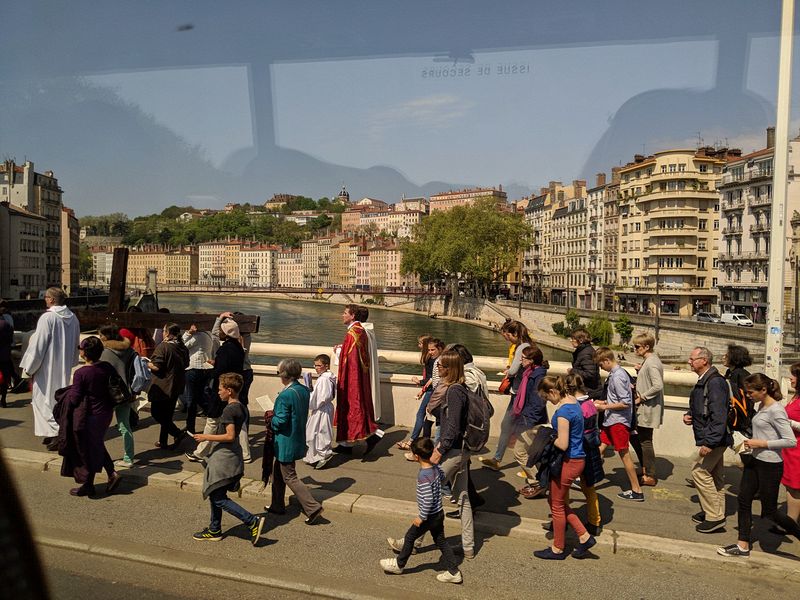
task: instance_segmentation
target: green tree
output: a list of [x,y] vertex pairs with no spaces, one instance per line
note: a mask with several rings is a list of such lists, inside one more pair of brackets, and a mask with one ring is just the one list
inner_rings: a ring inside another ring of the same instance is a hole
[[423,281],[445,278],[455,295],[459,279],[463,279],[480,289],[486,295],[491,284],[502,279],[517,263],[520,252],[526,247],[530,229],[519,214],[498,211],[495,200],[483,198],[468,206],[460,206],[447,211],[436,212],[415,227],[413,239],[402,242],[403,258],[401,269],[405,273],[417,273]]
[[592,337],[593,342],[601,346],[610,346],[613,339],[613,327],[610,321],[603,317],[596,316],[592,318],[586,327],[587,330]]
[[79,249],[79,259],[78,263],[79,277],[81,281],[89,281],[93,275],[93,264],[92,255],[88,247],[84,244],[80,244]]
[[624,315],[621,315],[617,320],[614,326],[617,333],[620,337],[620,340],[624,343],[628,343],[632,337],[633,331],[633,327],[631,324],[629,319]]
[[565,321],[566,325],[565,330],[567,330],[568,335],[577,329],[580,325],[580,316],[575,309],[569,309],[565,316]]

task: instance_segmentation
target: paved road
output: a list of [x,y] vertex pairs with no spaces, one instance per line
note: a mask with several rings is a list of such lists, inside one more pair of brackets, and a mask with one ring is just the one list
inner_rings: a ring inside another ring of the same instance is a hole
[[[407,524],[404,519],[330,512],[320,525],[306,526],[294,506],[287,517],[270,517],[260,547],[253,548],[229,516],[222,519],[226,538],[218,543],[193,542],[191,534],[206,524],[208,508],[202,497],[162,488],[131,489],[123,484],[118,495],[96,499],[69,497],[69,480],[31,469],[15,467],[14,473],[37,538],[50,541],[40,547],[55,598],[73,599],[220,598],[207,590],[231,589],[237,598],[298,597],[285,591],[224,580],[156,565],[174,562],[230,572],[274,578],[287,586],[322,585],[343,597],[361,592],[377,598],[409,598],[416,594],[469,598],[515,598],[526,596],[570,599],[587,592],[595,595],[612,589],[616,598],[702,598],[706,600],[762,597],[798,597],[800,581],[779,579],[774,571],[768,576],[747,567],[747,561],[686,561],[635,551],[613,552],[609,546],[598,549],[595,560],[550,562],[533,559],[530,551],[544,545],[507,537],[486,536],[479,540],[479,557],[460,565],[466,581],[461,587],[436,583],[434,575],[441,568],[435,548],[412,558],[405,576],[383,575],[376,561],[392,555],[383,542],[387,535],[400,535]],[[57,540],[84,543],[97,547],[93,555],[52,547]],[[459,530],[448,520],[447,533],[455,543]],[[241,500],[252,512],[261,509],[253,499]],[[126,556],[140,557],[136,562]]]
[[[606,459],[606,469],[610,478],[599,486],[601,509],[607,533],[616,530],[705,543],[714,543],[724,538],[722,534],[709,536],[697,533],[689,517],[699,510],[695,491],[686,485],[685,478],[689,476],[690,460],[659,458],[658,465],[660,482],[657,488],[645,488],[647,502],[637,503],[617,499],[616,495],[627,482],[619,457],[613,456]],[[394,443],[404,438],[407,432],[403,429],[390,429],[384,440],[366,460],[357,457],[347,460],[337,457],[323,471],[316,471],[298,462],[298,474],[313,488],[414,501],[415,464],[405,461]],[[506,469],[496,472],[481,467],[477,460],[473,460],[473,475],[479,490],[487,501],[483,511],[510,516],[547,519],[549,513],[546,499],[526,500],[514,492],[523,482],[515,474],[518,470],[511,462],[511,451],[506,451]],[[7,447],[42,451],[43,447],[33,435],[28,394],[11,396],[11,408],[0,410],[0,442]],[[142,463],[171,470],[182,469],[200,472],[201,466],[188,462],[181,452],[170,453],[152,447],[157,435],[156,427],[147,412],[142,412],[141,428],[135,432],[137,457]],[[729,534],[734,533],[737,491],[740,472],[737,467],[728,467],[725,472],[728,483],[727,510],[729,517]],[[756,533],[763,538],[766,548],[800,555],[800,550],[787,545],[786,540],[770,534],[757,521]],[[254,456],[261,457],[263,421],[256,416],[252,432]],[[122,447],[116,429],[112,427],[107,437],[107,445],[113,458],[121,457]],[[246,477],[260,480],[260,459],[246,466]],[[581,517],[586,517],[581,495],[577,492],[573,506]],[[184,451],[192,448],[192,443],[187,441]],[[495,439],[488,445],[494,449]]]

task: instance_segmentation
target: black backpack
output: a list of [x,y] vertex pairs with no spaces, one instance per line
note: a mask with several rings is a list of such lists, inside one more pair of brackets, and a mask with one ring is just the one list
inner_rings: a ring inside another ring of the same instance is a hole
[[488,399],[483,392],[483,388],[479,385],[475,392],[464,386],[468,398],[467,411],[467,421],[463,439],[464,448],[472,452],[479,452],[484,448],[489,439],[491,419],[494,413],[493,407]]

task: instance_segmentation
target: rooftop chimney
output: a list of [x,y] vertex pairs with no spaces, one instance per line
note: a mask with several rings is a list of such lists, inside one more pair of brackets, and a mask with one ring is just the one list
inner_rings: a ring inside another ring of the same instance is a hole
[[596,187],[600,187],[605,185],[606,183],[606,174],[604,173],[598,173],[596,176]]
[[766,130],[767,136],[766,148],[775,148],[775,127],[768,127]]

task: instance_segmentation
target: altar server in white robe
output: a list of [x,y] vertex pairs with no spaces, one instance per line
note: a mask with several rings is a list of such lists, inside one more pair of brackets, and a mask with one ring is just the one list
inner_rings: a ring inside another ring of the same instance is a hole
[[331,447],[333,435],[334,398],[336,391],[336,376],[329,370],[330,364],[330,357],[325,354],[320,354],[314,358],[314,367],[318,377],[312,391],[309,402],[310,415],[307,422],[306,433],[306,438],[308,449],[307,454],[303,460],[309,464],[315,464],[315,469],[321,469],[329,461],[333,454]]
[[44,443],[49,443],[49,439],[58,435],[58,425],[53,416],[56,390],[69,385],[73,367],[77,365],[79,360],[79,349],[80,327],[78,319],[65,304],[66,296],[62,290],[52,286],[45,291],[46,312],[39,318],[35,331],[21,360],[20,365],[32,379],[32,405],[34,416],[34,432],[36,436],[45,436]]

